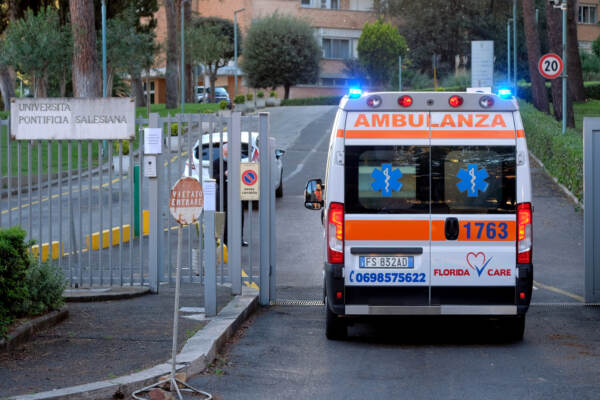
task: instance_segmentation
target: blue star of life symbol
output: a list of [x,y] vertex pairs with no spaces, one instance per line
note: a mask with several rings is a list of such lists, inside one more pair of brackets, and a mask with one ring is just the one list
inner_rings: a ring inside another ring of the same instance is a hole
[[467,192],[468,197],[478,197],[479,191],[484,192],[488,189],[488,184],[485,180],[489,175],[485,169],[483,168],[479,170],[477,164],[468,164],[466,170],[462,169],[458,172],[457,176],[461,181],[456,184],[460,192],[468,191]]
[[373,190],[377,192],[381,191],[383,197],[392,197],[392,191],[399,192],[403,184],[398,180],[403,176],[399,168],[393,169],[391,163],[383,163],[381,169],[375,168],[370,176],[376,180],[371,185]]

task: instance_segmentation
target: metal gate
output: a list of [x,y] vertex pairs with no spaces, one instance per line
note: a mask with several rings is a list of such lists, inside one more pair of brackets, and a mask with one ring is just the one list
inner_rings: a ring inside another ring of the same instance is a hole
[[[219,182],[228,181],[228,191],[221,185],[217,194],[222,211],[225,191],[229,195],[227,211],[229,247],[219,246],[220,253],[216,270],[217,282],[222,285],[231,285],[232,294],[240,294],[242,285],[266,288],[265,305],[274,294],[274,284],[270,284],[274,246],[269,246],[274,236],[274,209],[272,183],[268,174],[274,151],[268,138],[268,113],[244,117],[237,113],[227,112],[221,115],[207,114],[180,114],[164,118],[152,113],[148,119],[137,118],[135,141],[15,141],[10,138],[9,120],[0,120],[0,227],[5,228],[19,224],[27,233],[27,238],[36,242],[29,249],[39,262],[53,262],[62,269],[71,288],[146,285],[157,292],[161,282],[173,282],[175,274],[176,223],[169,214],[168,199],[170,188],[184,173],[195,174],[191,167],[199,169],[198,179],[213,177],[214,160],[221,160]],[[242,132],[246,132],[252,146],[253,131],[257,133],[256,147],[270,151],[261,151],[261,191],[269,194],[261,196],[260,218],[255,214],[253,204],[247,204],[245,229],[250,245],[242,251],[241,217],[243,212],[239,198],[239,165],[244,149]],[[189,282],[202,283],[206,269],[203,244],[204,224],[202,219],[200,224],[184,227],[183,279]],[[157,156],[157,178],[145,177],[144,132],[145,127],[162,128],[163,152]],[[223,143],[229,141],[228,177],[223,176]],[[261,245],[252,236],[258,225],[260,230]]]

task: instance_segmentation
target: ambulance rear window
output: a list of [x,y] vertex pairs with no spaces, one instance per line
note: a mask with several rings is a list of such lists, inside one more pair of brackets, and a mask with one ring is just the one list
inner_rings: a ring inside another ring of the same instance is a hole
[[429,213],[429,151],[427,147],[411,146],[346,146],[345,151],[345,207],[347,213]]
[[432,213],[443,214],[504,213],[514,213],[516,201],[516,171],[515,146],[433,146],[431,151],[432,159],[431,207]]

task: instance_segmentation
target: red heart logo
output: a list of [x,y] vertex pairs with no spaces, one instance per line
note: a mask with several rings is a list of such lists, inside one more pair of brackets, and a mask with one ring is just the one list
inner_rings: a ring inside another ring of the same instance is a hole
[[475,253],[473,252],[469,252],[466,257],[466,260],[468,264],[471,268],[476,270],[485,264],[486,258],[485,254],[482,252]]

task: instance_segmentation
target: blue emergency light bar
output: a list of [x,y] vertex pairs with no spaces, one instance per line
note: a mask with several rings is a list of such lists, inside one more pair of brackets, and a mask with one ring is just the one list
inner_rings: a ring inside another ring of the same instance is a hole
[[354,98],[352,99],[359,98],[360,98],[362,94],[362,90],[359,88],[350,88],[349,91],[349,98]]
[[508,99],[512,98],[512,90],[507,88],[502,88],[498,90],[498,96],[503,99]]

